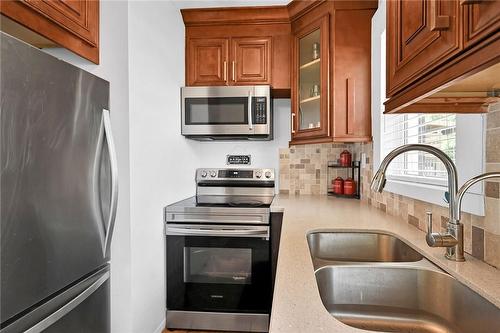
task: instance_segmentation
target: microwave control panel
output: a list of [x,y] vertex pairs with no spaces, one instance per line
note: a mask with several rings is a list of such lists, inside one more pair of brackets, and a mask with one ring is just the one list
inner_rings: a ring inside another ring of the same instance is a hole
[[256,124],[266,124],[267,122],[266,97],[254,97],[253,100],[254,109],[253,112],[253,123]]

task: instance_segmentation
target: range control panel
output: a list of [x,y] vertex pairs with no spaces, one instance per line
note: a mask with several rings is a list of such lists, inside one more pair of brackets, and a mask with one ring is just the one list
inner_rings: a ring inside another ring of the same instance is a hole
[[225,169],[207,168],[201,168],[197,169],[196,176],[196,181],[205,180],[234,180],[255,180],[274,181],[275,177],[274,173],[274,169],[247,169],[239,168],[241,169],[229,168]]
[[254,109],[253,110],[253,120],[252,120],[254,124],[266,124],[267,122],[266,98],[267,97],[254,97],[253,100]]

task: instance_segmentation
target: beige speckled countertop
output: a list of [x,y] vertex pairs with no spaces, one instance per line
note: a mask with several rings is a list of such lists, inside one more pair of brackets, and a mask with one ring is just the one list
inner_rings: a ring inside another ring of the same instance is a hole
[[277,195],[270,209],[274,212],[284,211],[282,231],[270,326],[270,333],[313,332],[367,332],[343,324],[328,313],[321,301],[315,278],[313,265],[306,238],[307,233],[314,230],[359,230],[384,231],[394,235],[405,241],[435,264],[495,304],[500,308],[500,271],[466,254],[466,262],[458,263],[444,259],[444,248],[429,248],[425,241],[425,234],[412,226],[402,223],[395,218],[359,200],[342,199],[326,196],[297,196]]

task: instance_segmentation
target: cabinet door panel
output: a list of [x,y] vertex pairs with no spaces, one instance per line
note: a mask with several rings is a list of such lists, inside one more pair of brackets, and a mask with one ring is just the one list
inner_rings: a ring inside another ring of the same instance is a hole
[[232,38],[232,80],[236,85],[241,84],[245,85],[254,84],[266,84],[271,82],[271,37],[249,37],[245,38]]
[[445,61],[449,57],[461,51],[460,24],[460,5],[458,1],[435,0],[415,0],[409,1],[401,0],[387,1],[388,28],[387,33],[388,52],[387,81],[387,95],[390,96]]
[[342,11],[335,14],[335,23],[336,39],[333,54],[333,64],[334,92],[332,97],[333,109],[332,115],[333,140],[340,142],[358,142],[371,140],[371,95],[370,82],[371,64],[370,60],[371,54],[371,13],[367,11]]
[[475,1],[469,5],[469,1],[466,0],[461,2],[464,4],[464,46],[468,47],[483,39],[489,35],[489,34],[496,33],[500,30],[500,1],[481,1],[479,2]]
[[92,28],[93,20],[95,19],[92,13],[95,9],[90,0],[54,0],[50,1],[30,0],[22,0],[23,3],[32,8],[42,13],[48,17],[90,44],[95,46],[97,45],[98,31]]
[[[99,63],[99,0],[19,0],[17,1],[0,1],[0,12],[12,20],[57,44],[68,49],[85,58],[97,64]],[[23,40],[23,34],[14,28],[10,33]],[[34,43],[32,39],[26,42]]]
[[227,85],[227,72],[228,48],[229,40],[225,38],[204,38],[202,39],[189,39],[186,61],[186,65],[188,81],[187,85]]
[[330,134],[329,82],[329,59],[330,55],[329,32],[329,13],[307,24],[303,24],[300,19],[294,23],[300,28],[292,25],[293,35],[293,42],[292,111],[292,142],[300,141],[321,140],[329,138]]

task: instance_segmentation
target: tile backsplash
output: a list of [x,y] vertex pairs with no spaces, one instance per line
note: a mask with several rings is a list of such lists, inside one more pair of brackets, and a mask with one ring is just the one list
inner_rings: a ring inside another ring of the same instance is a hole
[[347,149],[352,153],[355,147],[354,144],[312,144],[308,145],[291,146],[290,148],[280,149],[280,193],[289,194],[327,194],[328,186],[331,186],[331,180],[339,176],[345,179],[348,175],[349,169],[329,169],[327,166],[329,161],[337,161],[342,151]]
[[[373,170],[372,162],[373,150],[372,143],[357,143],[355,144],[318,144],[294,146],[280,150],[280,193],[297,195],[304,194],[326,194],[332,179],[338,176],[335,172],[344,173],[339,175],[345,179],[347,175],[345,170],[328,170],[327,165],[328,161],[336,161],[342,151],[346,149],[353,153],[353,158],[358,159],[364,152],[368,158],[367,162],[361,173],[361,198],[366,202],[384,211],[388,214],[398,217],[402,223],[408,223],[421,230],[425,231],[425,213],[429,211],[433,212],[434,229],[444,232],[448,216],[448,208],[385,191],[381,193],[372,192],[370,186]],[[485,216],[478,216],[467,213],[461,214],[465,229],[465,251],[471,255],[495,267],[500,269],[500,181],[492,180],[485,183]],[[486,117],[486,172],[500,171],[500,102],[492,107]]]

